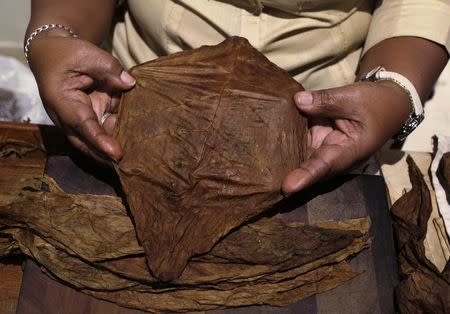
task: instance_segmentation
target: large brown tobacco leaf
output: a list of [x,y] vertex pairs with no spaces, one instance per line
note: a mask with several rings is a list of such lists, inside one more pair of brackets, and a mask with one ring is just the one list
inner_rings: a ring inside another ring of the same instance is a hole
[[396,300],[401,313],[450,313],[450,261],[442,273],[427,259],[425,253],[424,241],[427,231],[427,223],[432,209],[430,193],[421,173],[412,158],[408,156],[409,174],[412,186],[411,190],[400,198],[392,207],[395,235],[399,252],[399,262],[400,270],[403,280],[396,289]]
[[147,263],[153,275],[164,282],[178,279],[192,256],[208,252],[218,240],[235,228],[269,208],[282,199],[280,188],[284,176],[301,163],[306,152],[306,120],[297,112],[292,96],[303,88],[284,71],[270,62],[243,38],[232,38],[216,46],[205,47],[164,57],[133,68],[131,72],[137,81],[135,88],[126,94],[122,100],[115,134],[124,150],[124,157],[116,167],[136,225],[137,236],[146,253]]

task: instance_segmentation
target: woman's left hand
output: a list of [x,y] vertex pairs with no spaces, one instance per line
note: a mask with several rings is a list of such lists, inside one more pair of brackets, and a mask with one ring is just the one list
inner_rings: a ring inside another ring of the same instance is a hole
[[300,112],[308,117],[309,130],[308,157],[298,168],[287,175],[282,185],[283,192],[289,194],[303,189],[325,178],[348,169],[357,163],[366,159],[380,148],[390,138],[397,133],[411,112],[411,105],[408,95],[401,87],[390,81],[380,81],[376,82],[359,82],[342,87],[324,90],[299,92],[293,97]]

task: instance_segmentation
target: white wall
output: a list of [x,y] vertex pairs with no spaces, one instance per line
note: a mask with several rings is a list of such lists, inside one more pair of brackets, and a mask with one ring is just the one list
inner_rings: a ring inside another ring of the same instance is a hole
[[30,14],[30,0],[0,0],[0,54],[3,54],[16,56],[21,59],[23,40],[24,35]]

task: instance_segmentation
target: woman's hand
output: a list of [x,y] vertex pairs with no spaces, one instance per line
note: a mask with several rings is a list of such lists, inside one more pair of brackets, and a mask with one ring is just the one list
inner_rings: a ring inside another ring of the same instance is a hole
[[[412,109],[407,93],[392,81],[377,81],[376,83],[368,82],[360,82],[338,88],[309,92],[301,92],[295,95],[295,101],[300,111],[308,117],[309,121],[310,142],[308,159],[297,169],[288,174],[283,183],[282,188],[285,193],[292,193],[300,190],[324,178],[347,169],[359,162],[367,158],[376,151],[390,138],[398,132],[407,119]],[[428,40],[416,37],[394,37],[382,41],[368,50],[363,57],[359,65],[357,79],[362,77],[376,66],[383,66],[386,70],[397,72],[409,79],[415,87],[422,101],[427,100],[439,75],[447,63],[448,55],[445,47]]]
[[62,128],[73,145],[82,151],[98,160],[107,161],[111,159],[116,160],[121,159],[122,151],[120,145],[111,135],[116,119],[115,115],[110,116],[103,125],[99,124],[101,117],[107,112],[116,113],[121,93],[134,87],[135,81],[122,67],[118,60],[92,43],[81,39],[72,38],[58,34],[53,36],[48,30],[47,34],[35,38],[31,44],[29,56],[29,64],[35,76],[44,105],[50,117],[56,125]]
[[375,152],[400,129],[411,111],[411,106],[408,95],[401,87],[390,81],[379,81],[375,83],[369,82],[360,82],[338,88],[308,92],[299,92],[293,97],[299,110],[308,117],[309,131],[308,158],[299,168],[291,172],[284,180],[282,187],[283,191],[288,194],[301,190],[322,179],[345,170],[368,157]]

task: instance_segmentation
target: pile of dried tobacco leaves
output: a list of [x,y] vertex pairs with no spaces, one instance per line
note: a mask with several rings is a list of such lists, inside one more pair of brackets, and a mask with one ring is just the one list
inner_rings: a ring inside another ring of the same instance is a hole
[[369,222],[367,218],[338,222],[324,222],[316,225],[286,224],[276,218],[266,218],[244,226],[228,235],[208,253],[191,259],[180,278],[165,285],[149,274],[145,261],[143,248],[137,242],[134,227],[120,199],[112,196],[72,195],[62,192],[49,179],[50,193],[29,189],[22,190],[9,204],[0,204],[0,222],[2,234],[10,236],[10,241],[0,247],[0,255],[6,255],[18,248],[37,261],[47,273],[90,295],[125,306],[154,312],[165,311],[188,311],[257,304],[286,305],[316,293],[328,290],[360,274],[352,269],[345,259],[369,246],[370,241],[367,237]]

